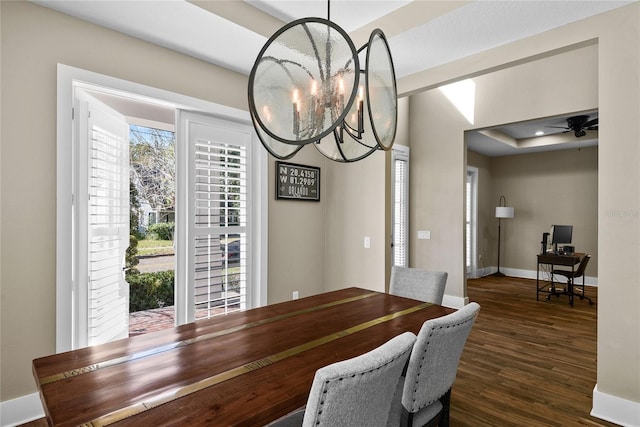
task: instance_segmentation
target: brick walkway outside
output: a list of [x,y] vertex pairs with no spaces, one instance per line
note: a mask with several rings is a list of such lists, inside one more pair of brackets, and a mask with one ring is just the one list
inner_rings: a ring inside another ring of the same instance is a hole
[[[129,316],[129,336],[134,336],[166,329],[174,327],[175,323],[175,306],[166,307],[130,313]],[[140,262],[137,267],[140,272],[149,272],[164,271],[173,269],[175,264],[175,258],[172,253],[167,255],[139,257]],[[207,317],[211,315],[224,314],[225,308],[213,308],[208,310],[200,310],[196,309],[196,319]],[[227,307],[227,311],[235,311],[240,307],[231,305]]]
[[160,308],[130,313],[129,318],[129,336],[134,336],[157,331],[173,327],[174,325],[174,306]]

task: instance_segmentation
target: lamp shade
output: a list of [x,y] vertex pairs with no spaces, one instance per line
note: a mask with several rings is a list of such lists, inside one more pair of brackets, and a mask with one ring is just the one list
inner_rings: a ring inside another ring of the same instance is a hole
[[514,208],[512,207],[498,206],[495,211],[495,217],[498,218],[513,218],[514,216]]

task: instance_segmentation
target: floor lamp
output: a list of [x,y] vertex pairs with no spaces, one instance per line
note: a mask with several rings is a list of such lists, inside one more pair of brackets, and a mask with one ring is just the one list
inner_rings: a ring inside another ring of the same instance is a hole
[[514,218],[514,207],[506,207],[506,201],[505,196],[500,196],[499,204],[496,208],[495,213],[496,218],[498,218],[498,265],[497,272],[492,275],[502,277],[506,276],[500,271],[501,238],[501,219],[506,218]]

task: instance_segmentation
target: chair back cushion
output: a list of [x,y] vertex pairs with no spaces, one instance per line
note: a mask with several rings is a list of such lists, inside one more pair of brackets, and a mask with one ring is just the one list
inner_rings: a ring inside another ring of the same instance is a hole
[[574,277],[580,277],[584,275],[587,265],[591,257],[591,255],[589,254],[585,254],[587,255],[584,255],[574,275]]
[[472,302],[457,311],[446,316],[426,321],[423,325],[419,333],[408,364],[402,396],[402,404],[408,412],[415,413],[425,407],[430,405],[445,394],[452,386],[455,379],[460,357],[480,307],[477,303]]
[[442,304],[448,274],[447,272],[429,271],[417,268],[410,268],[394,266],[391,272],[389,292],[394,295],[415,299],[436,304]]
[[410,355],[416,336],[410,332],[405,332],[373,350],[360,356],[323,367],[317,371],[309,395],[302,426],[386,426],[395,389]]

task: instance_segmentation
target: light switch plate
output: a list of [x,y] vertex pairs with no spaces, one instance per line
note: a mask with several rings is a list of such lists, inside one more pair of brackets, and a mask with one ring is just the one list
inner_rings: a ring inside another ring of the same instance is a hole
[[371,237],[366,236],[364,238],[364,248],[370,248],[370,243],[371,245],[370,238]]
[[430,231],[418,231],[418,239],[431,239],[431,236]]

